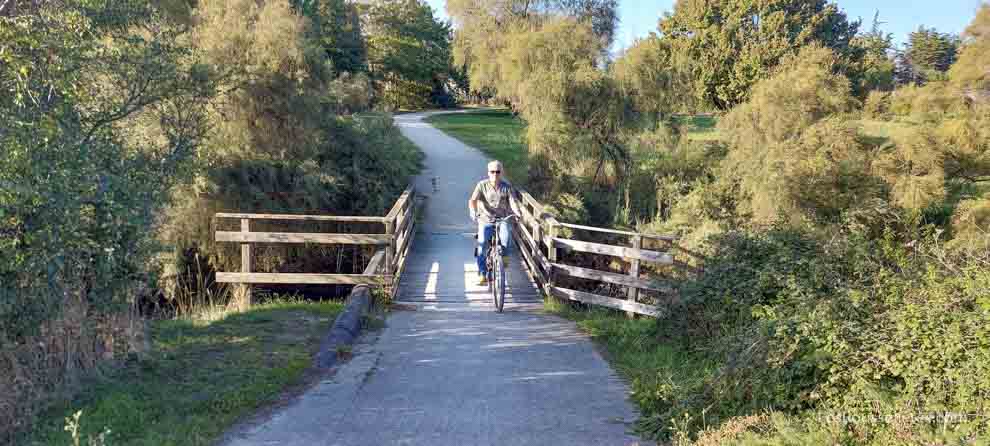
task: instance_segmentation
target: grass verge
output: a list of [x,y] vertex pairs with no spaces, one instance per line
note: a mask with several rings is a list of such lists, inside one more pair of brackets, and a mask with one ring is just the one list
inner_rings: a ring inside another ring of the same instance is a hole
[[528,154],[525,138],[526,125],[522,120],[513,116],[509,110],[489,110],[464,113],[434,115],[425,120],[438,129],[469,145],[481,150],[490,157],[501,161],[506,169],[507,179],[515,184],[524,185],[528,174]]
[[629,319],[624,312],[599,307],[581,308],[547,298],[544,306],[547,311],[575,322],[584,332],[588,333],[603,352],[603,356],[620,375],[629,383],[631,390],[630,398],[637,404],[641,416],[636,429],[645,436],[654,436],[657,430],[656,423],[671,421],[657,419],[657,415],[668,411],[674,398],[683,389],[698,388],[697,384],[714,372],[714,365],[658,341],[656,320],[649,318]]
[[689,140],[702,141],[714,141],[720,139],[720,133],[717,128],[717,117],[709,115],[677,115],[672,118],[677,125],[682,126],[687,130],[687,137]]
[[65,428],[67,418],[80,411],[78,438],[95,437],[109,429],[106,444],[151,445],[210,445],[240,418],[277,399],[285,389],[303,382],[322,337],[344,305],[334,302],[311,303],[283,300],[257,306],[246,312],[227,315],[214,321],[185,319],[154,321],[151,328],[151,351],[142,357],[132,357],[119,367],[86,384],[84,391],[71,401],[49,410],[39,418],[26,444],[77,445]]

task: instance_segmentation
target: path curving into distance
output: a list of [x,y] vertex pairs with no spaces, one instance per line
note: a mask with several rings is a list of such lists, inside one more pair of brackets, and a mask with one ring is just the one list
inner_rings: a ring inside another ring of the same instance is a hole
[[422,121],[430,112],[396,116],[396,125],[426,153],[425,169],[416,179],[418,194],[426,196],[425,212],[400,282],[398,300],[407,309],[391,312],[384,330],[367,335],[354,349],[354,358],[310,390],[266,418],[228,434],[223,444],[242,446],[281,445],[422,445],[426,446],[599,445],[647,445],[629,432],[637,415],[628,397],[628,388],[596,351],[590,339],[572,322],[543,312],[541,298],[514,252],[511,261],[509,294],[502,314],[495,313],[487,290],[475,285],[476,269],[473,257],[473,223],[469,220],[466,202],[476,182],[484,178],[488,157]]

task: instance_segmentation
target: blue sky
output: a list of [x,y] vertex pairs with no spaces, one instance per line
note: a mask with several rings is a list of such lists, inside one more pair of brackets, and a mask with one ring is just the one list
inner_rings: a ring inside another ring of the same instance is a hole
[[[893,33],[896,44],[903,43],[909,33],[921,25],[935,28],[942,32],[960,33],[973,18],[978,7],[983,0],[837,0],[838,5],[851,19],[862,18],[865,26],[870,27],[875,11],[879,10],[884,31]],[[675,0],[619,0],[620,10],[620,23],[614,50],[620,50],[628,46],[638,37],[644,37],[656,29],[657,20],[663,12],[671,10]],[[445,0],[427,0],[441,18],[447,18],[444,9]]]

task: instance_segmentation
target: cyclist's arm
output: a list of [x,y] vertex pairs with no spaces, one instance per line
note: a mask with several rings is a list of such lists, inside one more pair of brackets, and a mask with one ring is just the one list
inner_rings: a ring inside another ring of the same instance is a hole
[[478,197],[480,194],[479,186],[477,184],[468,202],[468,206],[470,215],[475,216],[477,215],[477,205]]
[[490,214],[490,209],[487,205],[481,192],[481,183],[477,184],[468,202],[468,206],[470,214],[475,216],[478,214],[478,210],[479,203]]

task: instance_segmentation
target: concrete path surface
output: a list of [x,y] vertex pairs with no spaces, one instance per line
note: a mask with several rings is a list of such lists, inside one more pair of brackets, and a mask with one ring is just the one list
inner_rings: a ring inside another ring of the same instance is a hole
[[338,367],[336,373],[263,421],[228,434],[224,445],[453,445],[634,445],[647,444],[628,432],[637,415],[627,398],[628,390],[574,323],[542,312],[541,299],[514,252],[509,274],[511,292],[503,314],[494,313],[488,291],[474,285],[477,272],[472,255],[474,227],[467,215],[466,201],[475,183],[485,176],[485,156],[422,122],[425,113],[398,116],[396,120],[405,135],[425,150],[427,167],[417,179],[418,193],[427,196],[425,214],[400,284],[399,300],[414,309],[391,312],[384,330],[366,335],[354,350],[354,359]]

